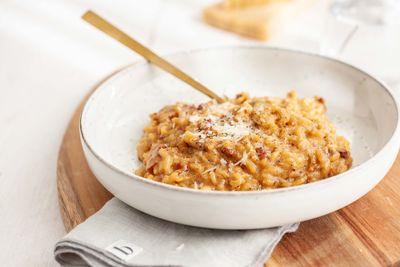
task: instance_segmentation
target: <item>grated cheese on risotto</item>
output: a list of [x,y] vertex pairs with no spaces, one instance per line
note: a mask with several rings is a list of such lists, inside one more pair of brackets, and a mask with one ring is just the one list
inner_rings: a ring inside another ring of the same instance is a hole
[[207,190],[257,190],[293,186],[320,180],[343,172],[349,169],[352,163],[349,142],[343,137],[337,135],[334,127],[327,118],[324,100],[320,97],[298,98],[296,92],[292,91],[284,98],[272,98],[266,97],[252,98],[245,92],[221,104],[212,101],[198,105],[179,103],[165,107],[158,112],[150,115],[151,121],[144,129],[144,133],[137,147],[138,156],[144,165],[135,173],[149,179],[178,186]]

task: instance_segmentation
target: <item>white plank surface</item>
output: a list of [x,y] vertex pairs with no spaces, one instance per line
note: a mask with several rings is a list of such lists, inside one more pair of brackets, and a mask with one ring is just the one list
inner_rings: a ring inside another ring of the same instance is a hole
[[[53,249],[55,242],[65,234],[58,208],[55,174],[57,154],[64,130],[75,107],[92,86],[110,72],[139,58],[138,57],[80,20],[79,16],[87,9],[91,8],[108,18],[127,32],[161,53],[167,53],[180,50],[214,46],[258,43],[210,27],[201,22],[200,12],[203,6],[213,1],[189,1],[167,0],[131,1],[127,0],[109,1],[86,0],[82,1],[12,1],[2,0],[0,4],[0,219],[0,266],[54,266]],[[331,28],[332,19],[327,14],[328,1],[321,1],[278,36],[275,36],[268,44],[319,52],[321,44],[330,43],[334,48],[351,27],[337,23]],[[345,59],[367,67],[372,64],[359,53],[366,39],[360,34],[354,44],[344,51]],[[396,84],[400,75],[390,76],[390,82]],[[371,32],[365,32],[365,38],[370,38]]]

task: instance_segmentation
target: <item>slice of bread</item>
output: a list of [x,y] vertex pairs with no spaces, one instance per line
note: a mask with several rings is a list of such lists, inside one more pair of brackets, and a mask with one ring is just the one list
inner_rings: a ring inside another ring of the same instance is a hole
[[253,6],[255,6],[269,4],[276,2],[286,2],[289,0],[224,0],[223,3],[224,8],[232,8],[230,9],[243,8]]
[[203,14],[204,21],[213,26],[245,36],[261,40],[266,40],[276,31],[282,28],[287,21],[294,17],[298,13],[316,0],[225,0],[224,2],[210,6],[204,9]]

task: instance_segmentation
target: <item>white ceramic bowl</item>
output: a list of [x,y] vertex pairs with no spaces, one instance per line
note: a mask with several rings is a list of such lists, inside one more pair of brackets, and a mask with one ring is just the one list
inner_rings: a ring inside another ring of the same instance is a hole
[[400,140],[398,106],[389,89],[383,84],[363,71],[339,61],[316,55],[282,49],[254,47],[230,47],[209,49],[176,54],[167,58],[220,94],[231,96],[243,90],[258,96],[283,96],[291,89],[297,90],[300,96],[321,95],[327,101],[328,115],[337,127],[339,133],[345,135],[351,142],[354,165],[351,170],[339,175],[320,181],[295,187],[251,192],[229,192],[203,191],[181,188],[156,182],[134,175],[134,171],[139,165],[136,154],[136,144],[141,135],[143,127],[149,120],[149,114],[177,101],[196,102],[209,100],[207,98],[171,76],[145,62],[135,64],[118,73],[98,87],[87,102],[81,117],[81,133],[83,148],[90,167],[100,182],[118,198],[135,208],[151,215],[174,222],[195,226],[224,229],[248,229],[270,227],[311,219],[337,210],[360,198],[375,186],[386,175],[398,152]]

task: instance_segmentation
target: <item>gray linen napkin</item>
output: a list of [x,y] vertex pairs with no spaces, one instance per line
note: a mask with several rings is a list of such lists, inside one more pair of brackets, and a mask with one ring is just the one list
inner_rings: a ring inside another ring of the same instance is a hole
[[293,224],[275,228],[256,230],[212,230],[181,225],[165,221],[145,214],[128,206],[114,197],[103,208],[69,233],[55,245],[55,258],[61,264],[67,266],[99,266],[103,267],[116,266],[120,267],[135,266],[209,266],[228,267],[241,266],[262,266],[269,256],[276,245],[285,233],[296,231],[299,224]]

